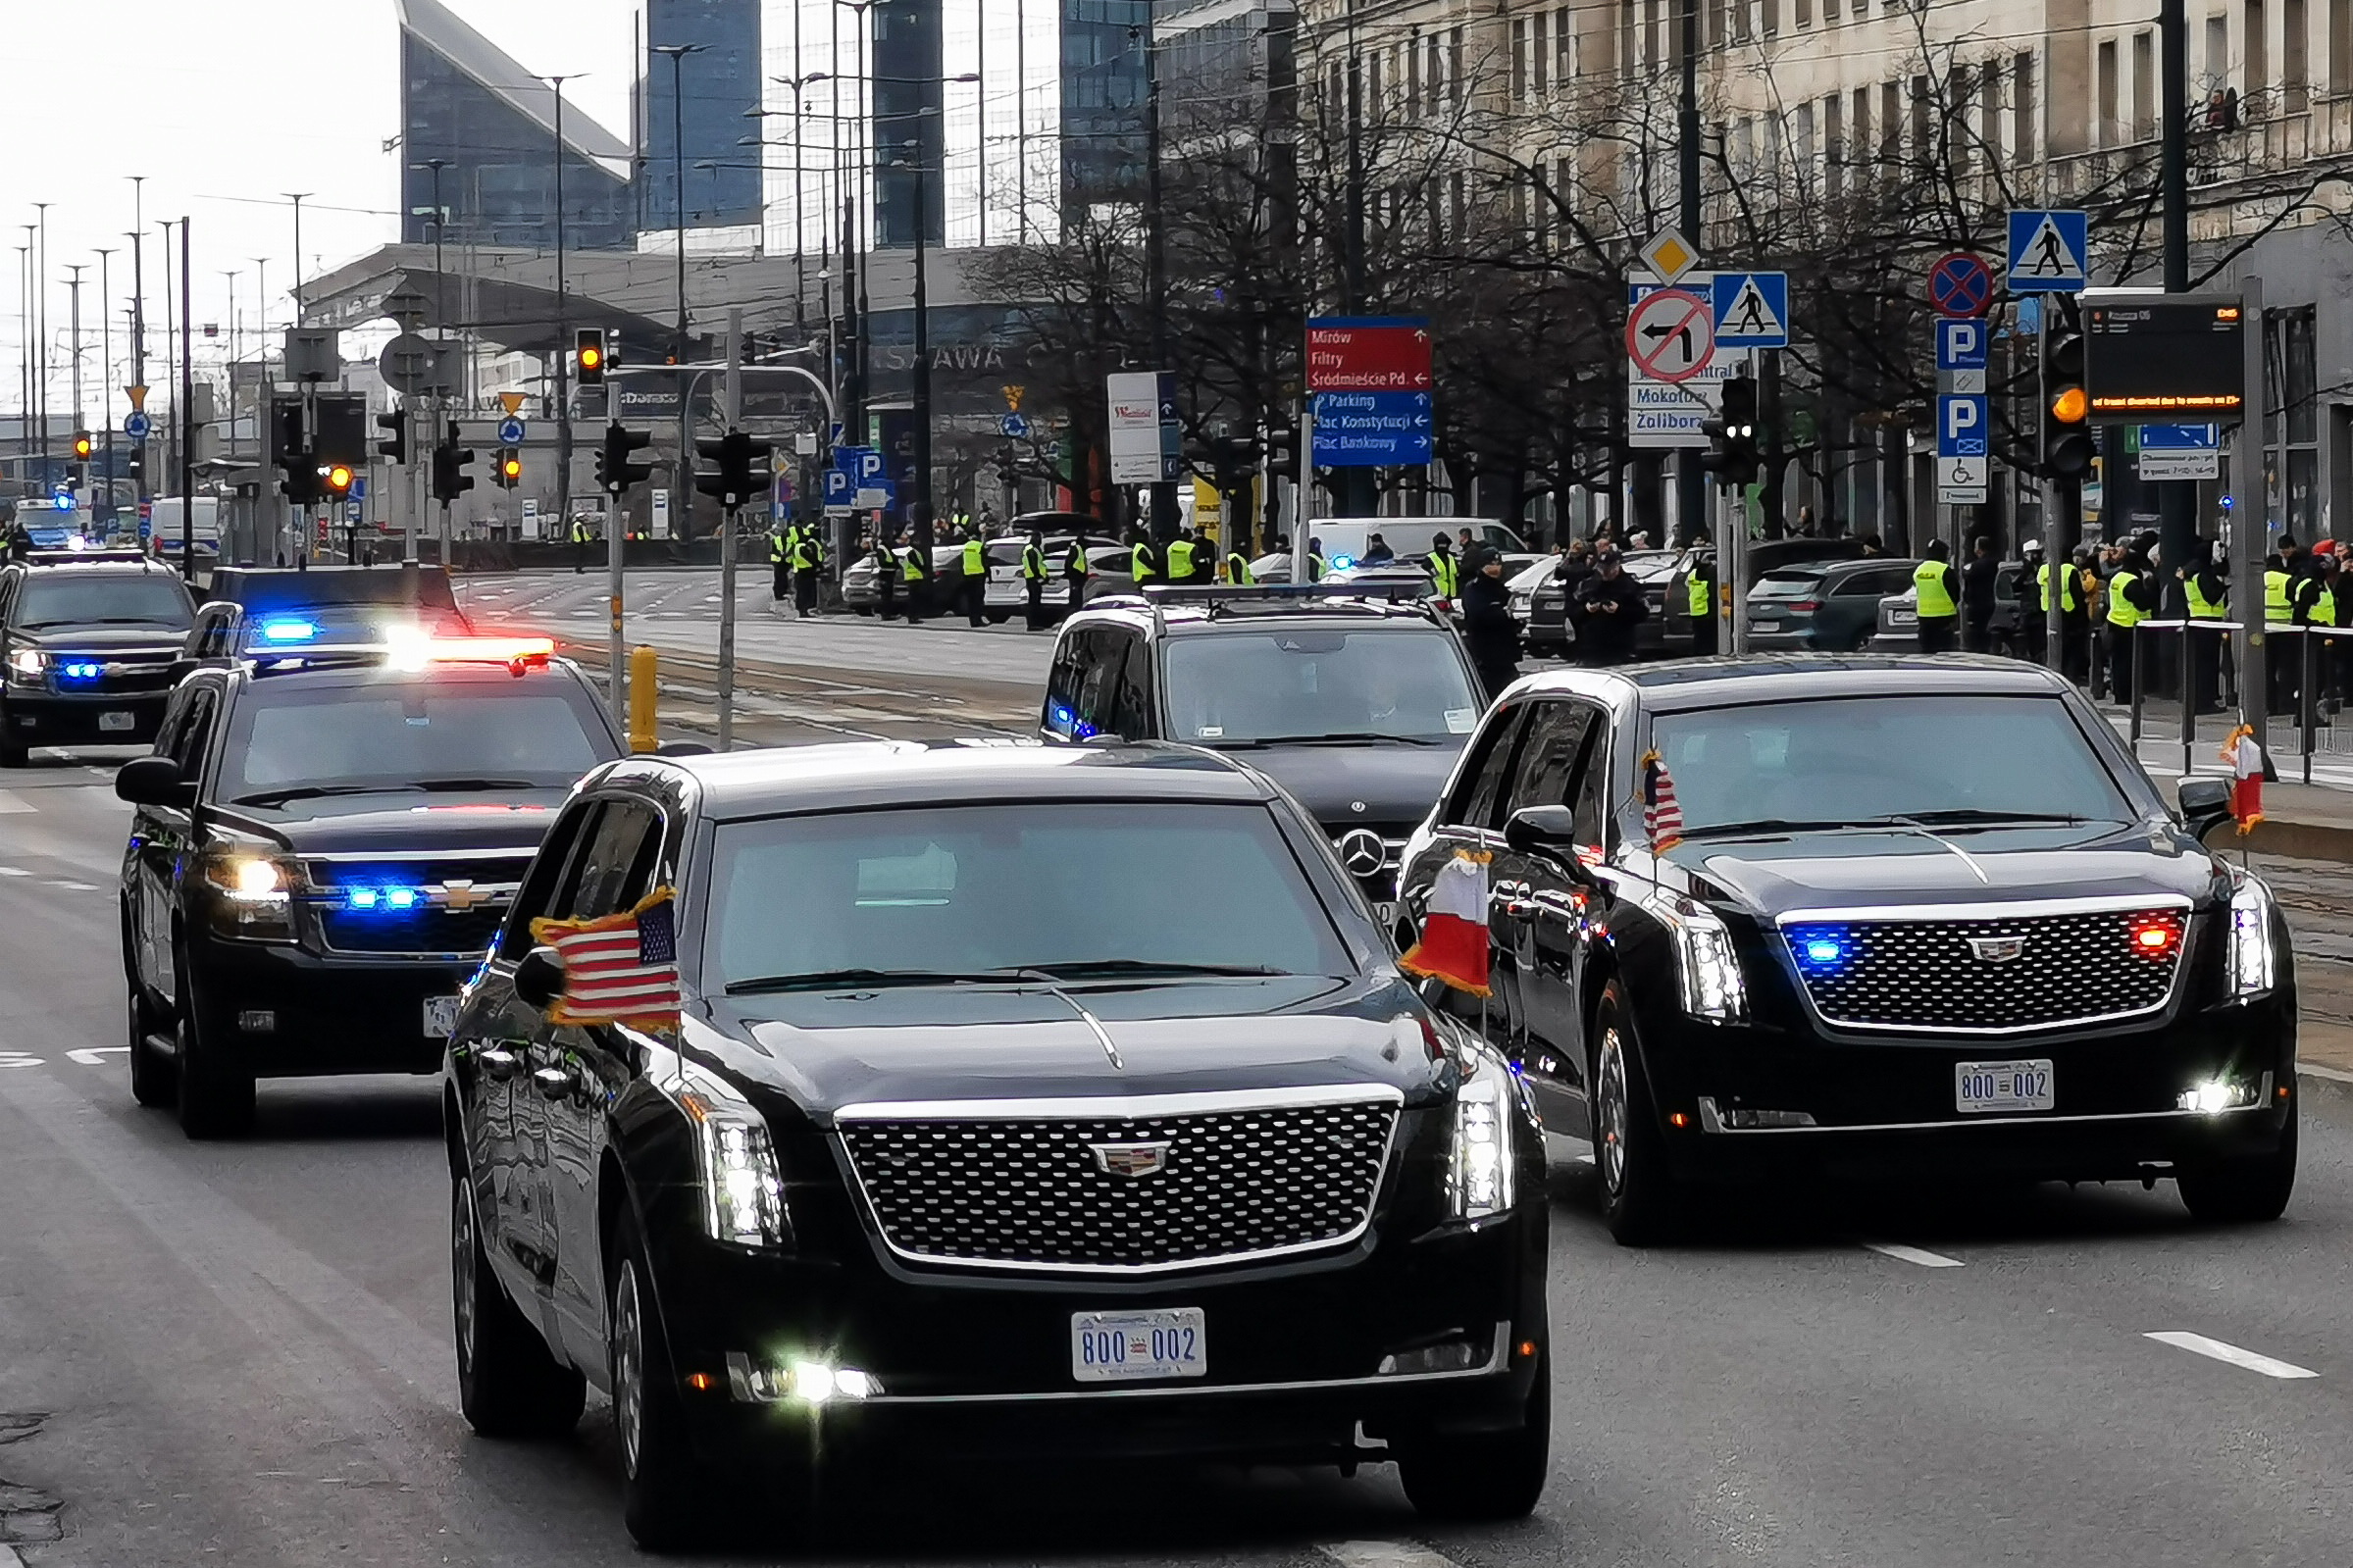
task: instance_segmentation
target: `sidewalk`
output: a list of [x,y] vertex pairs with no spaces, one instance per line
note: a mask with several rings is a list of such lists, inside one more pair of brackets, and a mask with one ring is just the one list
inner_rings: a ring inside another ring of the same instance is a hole
[[[2228,828],[2219,829],[2209,842],[2212,847],[2245,848],[2256,853],[2353,864],[2353,772],[2332,754],[2317,758],[2313,785],[2290,781],[2300,776],[2300,758],[2292,754],[2275,754],[2273,761],[2282,781],[2264,785],[2265,820],[2245,839],[2238,839]],[[2181,777],[2182,749],[2176,733],[2170,729],[2162,734],[2145,732],[2138,749],[2139,760],[2170,797]],[[2192,775],[2225,779],[2229,773],[2219,752],[2228,729],[2219,717],[2200,727],[2190,750]],[[2122,710],[2103,709],[2122,736],[2127,733],[2127,717]]]

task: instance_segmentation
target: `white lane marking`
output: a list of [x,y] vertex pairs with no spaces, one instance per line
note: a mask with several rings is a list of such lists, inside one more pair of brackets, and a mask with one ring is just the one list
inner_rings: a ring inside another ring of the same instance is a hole
[[98,890],[93,885],[64,880],[49,880],[45,885],[67,890],[81,891],[93,891]]
[[10,1050],[0,1050],[0,1070],[37,1067],[42,1065],[43,1059],[25,1052]]
[[1865,1241],[1863,1245],[1869,1250],[1899,1260],[1929,1268],[1960,1268],[1966,1266],[1961,1260],[1900,1243]]
[[2183,1331],[2164,1331],[2145,1334],[2146,1338],[2276,1379],[2289,1380],[2317,1378],[2317,1372],[2197,1334]]
[[0,1543],[0,1568],[25,1568],[22,1558],[13,1546]]
[[69,1059],[78,1064],[91,1067],[104,1067],[104,1057],[116,1054],[128,1054],[129,1046],[118,1046],[71,1048],[67,1053]]
[[23,869],[11,866],[0,866],[0,877],[23,878],[28,877],[32,874]]
[[18,814],[32,813],[37,810],[36,806],[11,791],[0,790],[0,814]]
[[1408,1543],[1374,1541],[1352,1541],[1319,1544],[1317,1550],[1347,1568],[1458,1568],[1452,1560],[1439,1552]]

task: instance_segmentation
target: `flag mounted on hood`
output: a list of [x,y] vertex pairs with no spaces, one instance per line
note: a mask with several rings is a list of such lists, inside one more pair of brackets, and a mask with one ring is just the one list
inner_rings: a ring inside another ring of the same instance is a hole
[[2270,770],[2263,748],[2255,741],[2251,728],[2241,725],[2221,750],[2221,757],[2231,766],[2233,782],[2230,797],[2231,812],[2237,824],[2236,831],[2242,837],[2264,819],[2262,788]]
[[1653,855],[1664,854],[1683,840],[1684,823],[1673,782],[1660,752],[1655,749],[1643,756],[1644,826]]
[[676,1027],[682,1004],[676,938],[674,892],[662,886],[629,910],[592,920],[535,919],[531,928],[534,940],[555,948],[564,963],[562,995],[547,1014],[552,1022],[577,1025],[625,1023],[647,1030]]
[[1488,914],[1488,872],[1491,855],[1483,851],[1458,850],[1433,880],[1423,919],[1420,939],[1399,961],[1406,973],[1436,979],[1454,988],[1482,996],[1490,994],[1490,955]]

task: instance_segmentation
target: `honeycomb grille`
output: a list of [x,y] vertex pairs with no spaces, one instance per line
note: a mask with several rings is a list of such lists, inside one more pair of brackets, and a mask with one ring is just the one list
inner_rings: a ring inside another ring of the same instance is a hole
[[[1965,1032],[1998,1032],[2056,1027],[2153,1011],[2167,1003],[2179,967],[2186,921],[2180,910],[2158,909],[1943,921],[1930,920],[1789,925],[1784,931],[1814,1006],[1827,1022],[1844,1025]],[[1835,962],[1818,962],[1809,954],[1816,944],[1839,948]]]
[[843,1140],[888,1243],[902,1256],[943,1263],[1056,1269],[1143,1270],[1208,1264],[1348,1242],[1367,1227],[1398,1110],[1392,1103],[1347,1103],[1249,1109],[1135,1119],[844,1121]]

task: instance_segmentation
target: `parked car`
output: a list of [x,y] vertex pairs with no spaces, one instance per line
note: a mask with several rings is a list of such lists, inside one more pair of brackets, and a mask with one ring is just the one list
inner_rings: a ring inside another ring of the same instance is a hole
[[1909,586],[1917,561],[1870,557],[1845,561],[1812,561],[1767,571],[1749,591],[1743,605],[1749,646],[1753,651],[1797,650],[1823,652],[1860,651],[1871,640],[1877,627],[1879,599]]
[[[1862,559],[1866,549],[1860,540],[1850,537],[1789,537],[1749,540],[1743,562],[1744,588],[1754,586],[1766,573],[1806,563]],[[1682,550],[1670,577],[1664,601],[1668,612],[1661,621],[1660,631],[1665,650],[1674,655],[1688,654],[1692,641],[1687,583],[1688,572],[1695,550]]]
[[[1868,645],[1868,652],[1906,652],[1918,649],[1917,587],[1907,587],[1903,592],[1886,596],[1880,602],[1877,629]],[[1992,651],[2016,653],[2021,611],[2020,584],[2025,569],[2021,562],[2004,562],[1997,572],[1995,608],[1989,624]]]
[[[871,615],[878,613],[881,601],[876,555],[870,550],[844,570],[842,584],[844,602],[854,614]],[[944,614],[941,584],[944,579],[955,574],[960,564],[960,545],[936,545],[932,553],[932,577],[925,585],[925,614],[932,615]],[[903,608],[904,584],[898,590],[898,602]]]

